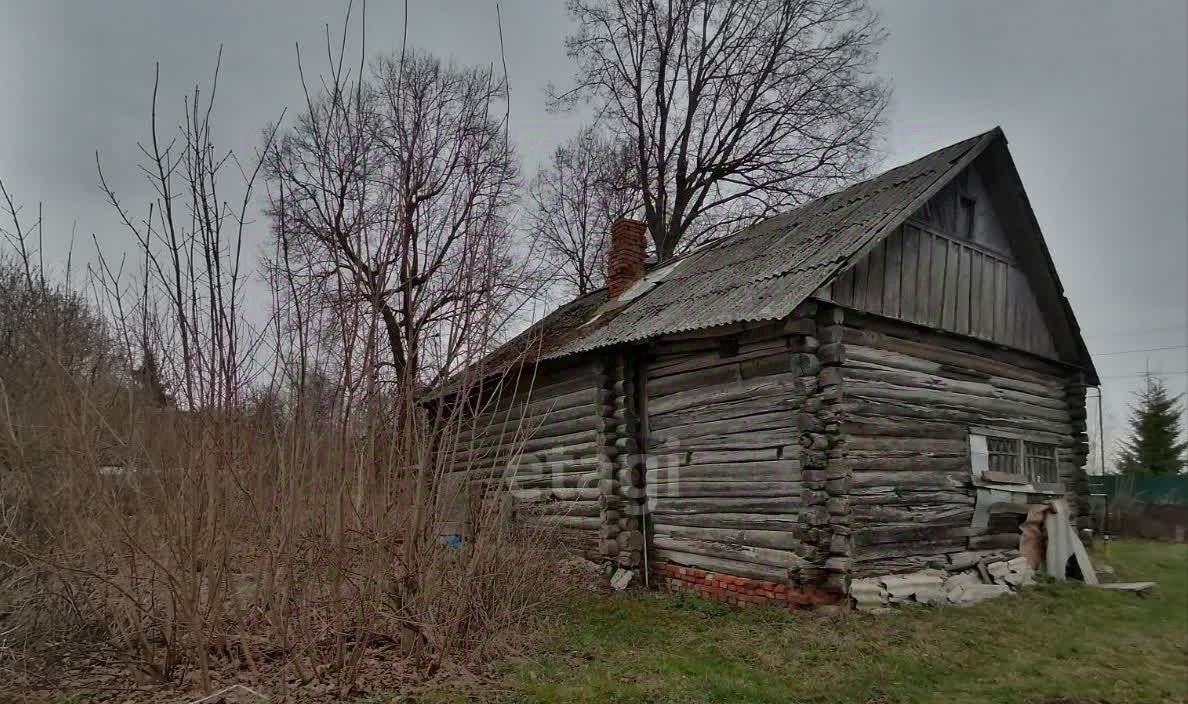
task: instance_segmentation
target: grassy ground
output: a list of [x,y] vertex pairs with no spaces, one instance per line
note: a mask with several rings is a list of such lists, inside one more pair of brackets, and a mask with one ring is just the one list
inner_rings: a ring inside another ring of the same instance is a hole
[[542,654],[510,663],[494,690],[438,693],[436,699],[511,702],[1064,702],[1188,702],[1188,546],[1115,541],[1100,558],[1118,567],[1117,581],[1157,580],[1158,593],[1147,597],[1067,585],[1041,584],[1018,596],[1006,597],[971,608],[912,609],[891,615],[848,614],[832,617],[762,608],[738,610],[695,599],[642,594],[607,596],[583,595],[565,608]]

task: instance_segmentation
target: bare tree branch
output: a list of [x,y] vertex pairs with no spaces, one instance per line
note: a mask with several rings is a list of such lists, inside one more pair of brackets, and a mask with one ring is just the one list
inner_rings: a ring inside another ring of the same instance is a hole
[[874,64],[885,33],[866,0],[570,0],[569,8],[579,27],[567,40],[568,53],[578,64],[574,87],[554,97],[554,106],[563,107],[583,100],[594,105],[600,118],[630,143],[645,217],[660,261],[698,244],[721,225],[741,223],[799,203],[866,173],[876,157],[876,145],[890,89],[874,75]]

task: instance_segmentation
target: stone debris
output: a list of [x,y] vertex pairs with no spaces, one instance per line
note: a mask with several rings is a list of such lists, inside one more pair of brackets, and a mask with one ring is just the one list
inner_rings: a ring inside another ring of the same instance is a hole
[[610,581],[611,587],[616,591],[623,591],[629,586],[635,574],[631,570],[620,568],[615,572]]
[[954,591],[948,593],[949,602],[961,606],[971,606],[985,600],[1012,593],[1010,587],[1005,585],[991,584],[971,584],[957,587]]
[[982,554],[967,553],[959,560],[954,561],[954,565],[962,565],[960,572],[932,569],[853,580],[849,591],[857,611],[888,612],[890,605],[901,603],[917,603],[935,606],[950,604],[962,606],[969,606],[991,598],[1002,596],[1034,583],[1034,573],[1026,559],[1000,553]]
[[856,603],[856,609],[866,611],[875,610],[885,607],[888,602],[888,593],[876,577],[869,579],[856,579],[851,582],[850,595]]

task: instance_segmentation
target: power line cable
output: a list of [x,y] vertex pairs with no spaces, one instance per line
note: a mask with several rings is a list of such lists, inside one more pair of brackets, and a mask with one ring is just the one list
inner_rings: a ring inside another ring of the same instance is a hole
[[[1098,378],[1105,379],[1138,378],[1148,376],[1148,372],[1140,372],[1131,374],[1113,375],[1102,376]],[[1180,370],[1182,371],[1162,372],[1149,372],[1150,376],[1159,377],[1165,376],[1188,375],[1188,370]]]
[[1125,350],[1100,353],[1094,353],[1092,356],[1098,357],[1133,353],[1148,352],[1162,351],[1188,348],[1188,345],[1173,345],[1171,346]]

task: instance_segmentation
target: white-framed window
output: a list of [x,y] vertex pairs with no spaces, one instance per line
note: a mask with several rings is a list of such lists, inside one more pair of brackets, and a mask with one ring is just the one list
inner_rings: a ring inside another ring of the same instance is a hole
[[991,430],[971,429],[971,436],[983,436],[985,445],[986,461],[984,469],[989,471],[1021,476],[1034,483],[1059,483],[1058,446],[1054,443],[1038,438]]

